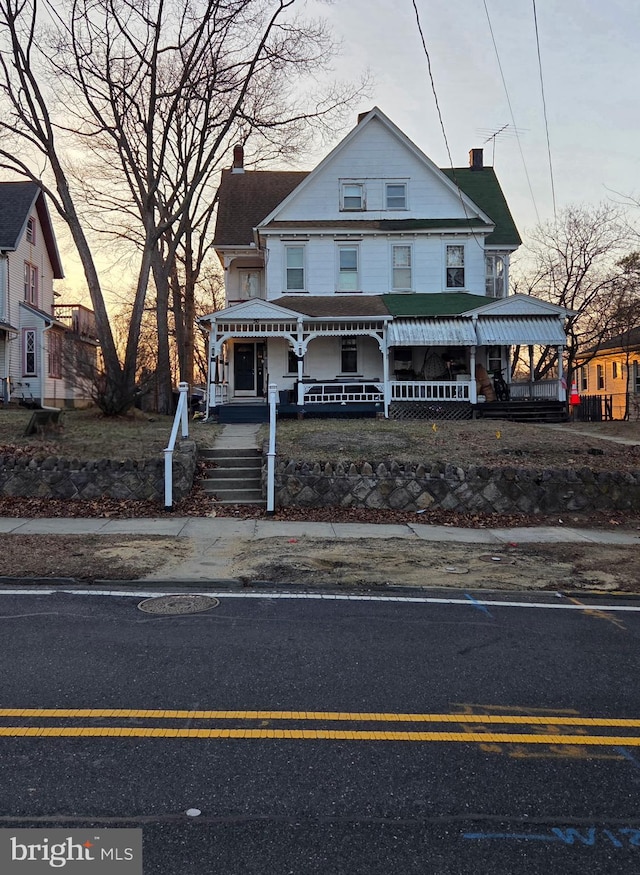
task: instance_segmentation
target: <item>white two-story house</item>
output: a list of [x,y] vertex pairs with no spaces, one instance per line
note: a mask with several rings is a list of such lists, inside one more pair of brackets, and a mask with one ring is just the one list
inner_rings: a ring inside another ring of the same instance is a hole
[[[401,416],[422,404],[430,415],[471,416],[475,406],[495,399],[489,374],[502,371],[509,380],[511,347],[533,347],[548,344],[564,347],[564,310],[529,296],[509,295],[509,261],[521,241],[493,169],[483,165],[482,149],[471,150],[469,167],[441,170],[377,108],[360,116],[356,126],[312,172],[246,171],[241,146],[234,150],[233,167],[222,174],[214,245],[225,272],[226,308],[201,319],[210,331],[209,411],[265,397],[269,383],[277,385],[282,412],[366,410]],[[511,397],[565,399],[562,373],[544,385],[530,381],[511,385]]]
[[0,182],[0,403],[5,404],[12,401],[32,406],[72,406],[90,401],[90,388],[75,366],[81,356],[85,366],[95,361],[97,343],[94,317],[92,311],[80,305],[55,305],[54,280],[64,276],[54,233],[44,194],[35,183],[27,181]]

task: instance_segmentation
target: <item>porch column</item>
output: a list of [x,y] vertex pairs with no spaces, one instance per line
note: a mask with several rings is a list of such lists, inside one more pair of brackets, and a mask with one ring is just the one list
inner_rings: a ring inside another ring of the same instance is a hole
[[304,326],[302,317],[298,317],[297,324],[297,335],[298,343],[296,348],[298,377],[297,392],[297,406],[302,407],[304,403],[303,376],[303,359],[305,351],[306,351],[303,344],[304,336]]
[[558,366],[558,400],[564,402],[567,398],[566,380],[564,376],[563,367],[563,346],[557,346]]
[[469,399],[472,404],[477,404],[477,388],[475,372],[476,366],[476,346],[470,346],[470,370],[471,374],[470,395]]
[[389,376],[390,372],[389,365],[389,350],[386,341],[381,350],[382,351],[383,367],[383,384],[384,388],[383,392],[384,398],[384,414],[385,418],[389,418],[389,408],[391,397],[391,389]]
[[216,385],[215,385],[217,365],[217,357],[215,356],[214,349],[213,335],[215,324],[216,323],[210,324],[209,347],[208,389],[208,405],[210,409],[214,409],[216,406]]
[[528,348],[529,355],[530,383],[530,396],[533,400],[534,390],[534,350],[532,345],[529,345]]
[[297,402],[298,406],[302,406],[304,403],[303,374],[303,366],[304,362],[303,357],[299,355],[297,359],[297,374],[298,378],[297,391]]

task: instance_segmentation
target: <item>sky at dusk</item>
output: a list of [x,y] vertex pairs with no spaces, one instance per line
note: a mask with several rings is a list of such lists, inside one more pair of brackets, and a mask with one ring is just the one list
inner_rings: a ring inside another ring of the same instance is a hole
[[[532,0],[416,0],[454,167],[466,165],[471,147],[485,147],[485,164],[493,163],[521,233],[554,215]],[[557,208],[570,203],[596,203],[616,192],[640,195],[640,4],[634,0],[537,0],[536,7]],[[374,80],[370,98],[361,108],[377,105],[441,168],[450,164],[436,109],[412,0],[335,0],[333,4],[312,0],[309,7],[329,19],[344,48],[335,68],[335,74],[348,79],[369,68]],[[486,9],[489,15],[512,110],[512,117],[492,39]],[[497,131],[506,124],[512,126],[495,140],[495,157],[486,132]],[[514,118],[520,133],[520,146],[513,132]]]
[[[553,204],[532,0],[416,0],[453,165],[466,166],[470,148],[484,147],[486,164],[493,164],[521,235],[540,222],[553,219]],[[576,203],[594,204],[617,195],[640,195],[640,4],[635,0],[535,0],[557,208]],[[441,168],[450,164],[437,112],[412,0],[308,0],[299,8],[302,15],[326,18],[343,49],[328,78],[357,80],[367,69],[372,79],[369,96],[353,109],[353,125],[357,114],[376,105]],[[74,251],[65,240],[63,258],[67,275],[66,289],[79,291],[83,284]],[[351,122],[320,150],[301,157],[295,169],[312,169],[351,128]],[[491,141],[489,135],[507,125],[508,130]],[[640,207],[630,215],[640,225]],[[499,57],[493,44],[487,11],[490,19]],[[115,275],[122,274],[123,265],[115,265]],[[97,253],[100,264],[105,266],[103,253]],[[519,131],[519,141],[514,134],[514,123]]]

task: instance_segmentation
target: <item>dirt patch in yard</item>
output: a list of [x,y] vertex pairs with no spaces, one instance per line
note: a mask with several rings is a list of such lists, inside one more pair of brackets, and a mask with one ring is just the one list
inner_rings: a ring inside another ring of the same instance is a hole
[[26,535],[12,534],[3,536],[0,554],[0,577],[39,578],[70,578],[86,581],[105,579],[115,580],[138,579],[161,567],[172,567],[191,552],[191,545],[187,540],[170,537],[148,537],[109,535]]
[[293,543],[290,539],[272,539],[260,542],[260,552],[244,548],[237,553],[231,567],[232,575],[245,581],[269,581],[281,584],[384,587],[397,585],[421,587],[448,587],[469,589],[534,590],[587,590],[640,592],[640,551],[634,546],[575,544],[496,545],[478,544],[435,544],[402,539],[322,541],[318,539],[302,538]]

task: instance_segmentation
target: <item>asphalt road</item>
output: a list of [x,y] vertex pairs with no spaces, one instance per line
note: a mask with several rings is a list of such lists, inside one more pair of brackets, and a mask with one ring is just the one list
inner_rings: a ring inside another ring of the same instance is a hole
[[638,691],[640,600],[594,599],[590,608],[551,594],[518,598],[436,591],[419,600],[340,600],[226,596],[209,612],[184,616],[145,614],[136,608],[140,597],[69,594],[11,595],[0,590],[0,827],[142,827],[146,875],[311,875],[390,875],[527,875],[531,873],[637,873],[640,869],[640,696]]

